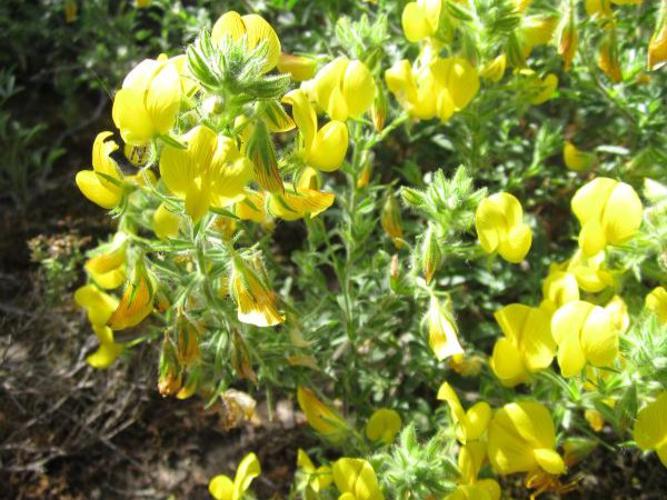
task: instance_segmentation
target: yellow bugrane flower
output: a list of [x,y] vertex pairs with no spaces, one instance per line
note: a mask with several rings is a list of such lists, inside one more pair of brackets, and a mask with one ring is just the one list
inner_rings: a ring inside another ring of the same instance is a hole
[[281,53],[277,63],[277,67],[280,72],[289,74],[294,81],[299,82],[311,79],[315,75],[317,64],[317,60],[309,57],[289,54],[285,53]]
[[539,105],[553,98],[558,87],[558,77],[552,73],[547,74],[544,78],[540,78],[531,71],[533,70],[522,70],[522,74],[528,74],[528,89],[530,97],[529,102],[533,105]]
[[537,15],[523,16],[518,32],[518,36],[523,52],[524,59],[529,56],[533,48],[537,46],[549,44],[554,37],[554,33],[558,24],[558,18],[554,16]]
[[333,476],[336,486],[341,494],[338,500],[383,500],[384,496],[380,489],[376,474],[370,463],[363,459],[343,457],[337,460],[333,465]]
[[572,210],[582,226],[579,236],[579,245],[585,256],[592,256],[603,250],[608,245],[618,245],[624,243],[636,233],[641,224],[643,212],[643,206],[636,192],[630,185],[609,178],[599,177],[589,182],[577,191],[571,201]]
[[276,303],[276,293],[268,286],[268,279],[262,266],[257,259],[252,263],[245,262],[238,258],[234,262],[230,281],[231,293],[237,304],[237,312],[238,320],[244,323],[262,327],[274,326],[283,322],[285,318],[278,310]]
[[153,302],[154,290],[145,273],[145,269],[137,268],[131,280],[127,283],[120,301],[107,323],[112,330],[120,330],[133,327],[137,325],[151,313],[153,309]]
[[488,455],[494,470],[501,474],[509,474],[519,472],[530,472],[540,469],[552,475],[559,475],[564,473],[566,468],[562,458],[555,450],[556,441],[554,424],[547,408],[538,402],[530,401],[521,401],[507,404],[496,412],[489,426],[488,437]]
[[551,332],[548,312],[541,308],[535,308],[520,304],[511,304],[497,311],[494,316],[503,331],[504,337],[497,340],[489,363],[492,370],[504,386],[511,387],[527,381],[530,374],[543,370],[550,365],[556,352],[556,344],[552,336]]
[[481,70],[479,76],[485,79],[495,83],[499,82],[504,76],[507,65],[507,57],[505,54],[501,54],[496,57],[485,64]]
[[507,262],[518,263],[524,259],[530,248],[532,241],[532,234],[528,225],[523,222],[523,211],[519,200],[511,194],[502,192],[491,195],[482,201],[475,212],[475,225],[480,243],[485,252],[491,254],[498,252]]
[[646,308],[648,309],[656,315],[661,323],[667,324],[667,290],[663,287],[657,287],[646,296],[645,301]]
[[299,406],[303,412],[309,425],[317,432],[327,439],[335,443],[341,441],[346,437],[350,430],[346,421],[335,411],[320,401],[312,390],[302,386],[297,387],[297,398]]
[[373,103],[376,93],[376,85],[368,67],[363,62],[356,60],[350,60],[342,55],[332,61],[319,70],[314,79],[303,83],[302,87],[309,94],[310,98],[334,120],[344,121],[350,118],[357,118],[369,109]]
[[261,465],[255,453],[250,452],[242,459],[237,468],[234,480],[225,475],[217,475],[210,480],[208,489],[213,498],[217,500],[241,500],[245,497],[245,493],[254,479],[261,474]]
[[92,162],[93,170],[83,170],[78,172],[76,176],[76,183],[84,196],[102,208],[111,209],[119,204],[123,195],[122,181],[123,177],[115,162],[109,155],[118,149],[118,145],[114,141],[108,140],[114,133],[105,130],[97,135],[93,145],[92,154]]
[[419,119],[431,119],[437,117],[445,123],[452,115],[466,107],[477,94],[479,87],[479,76],[477,70],[465,59],[458,57],[438,58],[433,56],[433,51],[425,47],[413,66],[406,60],[399,61],[385,72],[385,80],[390,91],[394,94],[401,105],[412,116]]
[[211,32],[211,39],[218,44],[228,37],[234,41],[238,41],[244,38],[248,50],[252,50],[263,43],[266,51],[266,61],[263,67],[263,72],[267,72],[274,68],[278,63],[281,51],[281,46],[280,41],[276,33],[270,24],[263,18],[256,14],[250,14],[242,16],[234,11],[229,11],[221,16],[214,25]]
[[587,362],[596,367],[610,366],[618,355],[619,332],[614,326],[612,315],[609,310],[585,301],[573,301],[564,305],[555,312],[551,321],[551,325],[553,337],[558,346],[558,353],[557,358],[563,377],[571,377],[579,374]]
[[429,308],[426,317],[429,339],[429,344],[437,359],[441,361],[452,356],[463,354],[463,350],[458,339],[458,333],[455,322],[448,305],[442,305],[436,297],[432,296],[429,303]]
[[122,87],[116,94],[113,105],[112,114],[114,123],[119,130],[124,141],[129,144],[140,145],[150,142],[155,136],[168,134],[173,126],[181,103],[182,91],[180,76],[177,67],[173,61],[161,56],[157,60],[147,59],[143,61],[128,73],[123,82]]
[[587,258],[579,248],[573,256],[564,264],[564,268],[575,275],[579,287],[586,292],[595,293],[599,292],[608,287],[613,286],[614,279],[610,272],[604,268],[605,254],[602,252]]
[[578,172],[584,171],[589,169],[596,165],[597,161],[597,158],[595,154],[578,149],[574,144],[569,141],[566,141],[563,150],[563,159],[566,167],[571,170]]
[[663,465],[667,468],[667,391],[663,391],[657,397],[655,401],[649,404],[639,411],[633,431],[633,436],[638,446],[644,451],[655,450]]
[[292,106],[292,114],[299,131],[299,154],[306,164],[323,171],[329,172],[339,169],[343,162],[348,148],[348,132],[346,124],[342,121],[332,120],[318,129],[316,112],[303,89],[295,89],[284,96],[282,101]]
[[454,389],[446,382],[440,386],[437,396],[438,399],[446,402],[450,408],[452,420],[456,427],[456,436],[460,443],[467,444],[472,441],[480,440],[486,431],[491,418],[492,412],[491,407],[484,401],[480,401],[465,411]]
[[128,239],[126,234],[122,232],[118,232],[111,243],[100,248],[102,251],[93,256],[85,263],[84,267],[91,278],[101,289],[115,289],[125,282],[125,267],[127,244]]
[[442,0],[417,0],[406,4],[403,11],[401,20],[404,33],[407,40],[411,42],[418,42],[428,37],[432,36],[437,33],[442,5]]
[[[501,493],[500,485],[493,479],[478,479],[479,472],[486,458],[487,452],[487,444],[482,441],[473,441],[460,448],[458,458],[458,466],[460,473],[459,484],[455,490],[451,494],[446,497],[446,500],[499,500]],[[489,408],[489,418],[492,412]]]
[[385,408],[381,408],[373,412],[366,424],[365,433],[368,439],[374,442],[380,442],[384,444],[391,444],[397,434],[400,430],[402,423],[400,416],[395,410]]

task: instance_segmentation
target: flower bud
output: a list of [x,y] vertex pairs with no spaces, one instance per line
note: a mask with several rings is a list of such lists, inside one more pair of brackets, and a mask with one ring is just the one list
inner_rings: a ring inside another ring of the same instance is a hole
[[178,234],[181,221],[181,216],[169,210],[163,201],[158,207],[153,214],[153,229],[157,238],[164,239],[175,238]]
[[381,214],[381,224],[387,235],[391,238],[394,245],[399,250],[403,245],[402,236],[403,238],[402,221],[400,207],[393,193],[390,193],[387,197],[383,206]]
[[565,440],[562,445],[564,452],[563,458],[566,466],[571,467],[582,461],[584,459],[597,447],[597,443],[595,440],[581,437],[570,437]]
[[383,86],[377,87],[377,92],[371,110],[371,117],[374,127],[377,132],[381,132],[384,128],[387,112],[388,104],[386,94]]
[[569,141],[566,141],[563,150],[563,159],[566,167],[571,170],[578,172],[586,171],[593,167],[597,164],[597,156],[593,153],[587,152],[580,150]]
[[362,166],[357,178],[356,185],[357,189],[361,189],[367,186],[371,178],[373,171],[373,156],[371,152],[365,151],[361,162]]
[[68,23],[72,23],[76,21],[78,16],[78,6],[76,0],[65,0],[64,6],[65,22]]
[[430,300],[429,308],[426,317],[429,339],[429,344],[437,359],[441,361],[451,356],[459,354],[463,354],[463,350],[459,342],[457,328],[453,318],[449,310],[440,304],[437,298],[432,296]]
[[349,432],[349,425],[337,412],[329,407],[319,400],[313,391],[303,386],[299,386],[297,392],[297,398],[299,406],[303,412],[309,425],[320,434],[327,439],[335,443],[342,441]]
[[107,325],[113,330],[121,330],[133,327],[137,325],[153,311],[153,304],[154,288],[147,275],[143,263],[138,263],[134,271],[131,279],[126,285],[122,296],[118,306],[108,320]]
[[622,73],[619,60],[618,48],[616,41],[615,31],[611,30],[602,40],[598,49],[597,64],[601,71],[614,82],[617,83],[622,80]]
[[561,24],[557,40],[558,53],[560,54],[563,59],[565,72],[569,70],[573,59],[578,47],[578,35],[575,14],[573,10],[571,11],[568,9]]
[[440,264],[442,257],[442,255],[433,224],[429,223],[426,233],[422,242],[421,254],[422,268],[427,285],[430,284],[434,274],[437,270]]
[[507,57],[505,54],[501,54],[492,60],[486,63],[480,72],[480,76],[485,79],[490,81],[496,83],[500,81],[504,75],[506,69],[507,61]]

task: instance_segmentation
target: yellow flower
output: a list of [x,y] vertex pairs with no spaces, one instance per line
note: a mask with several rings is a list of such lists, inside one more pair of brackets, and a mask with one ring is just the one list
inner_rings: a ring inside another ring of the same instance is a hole
[[139,8],[146,8],[150,6],[152,0],[136,0],[136,7]]
[[249,266],[240,259],[235,259],[230,281],[231,287],[231,293],[235,299],[238,307],[237,312],[238,320],[244,323],[262,327],[274,326],[283,322],[286,318],[279,313],[276,303],[276,294],[268,285],[265,273],[260,263],[256,261]]
[[395,410],[385,408],[381,408],[373,412],[366,424],[365,433],[369,441],[380,442],[384,444],[391,444],[397,434],[400,430],[402,424],[400,416]]
[[244,200],[234,205],[234,214],[242,220],[249,220],[269,227],[272,224],[271,219],[265,207],[265,204],[267,197],[264,192],[260,192],[249,190],[245,190],[246,196]]
[[402,26],[406,39],[411,42],[418,42],[428,37],[432,36],[437,32],[442,5],[442,0],[417,0],[406,4],[402,13]]
[[113,330],[120,330],[133,327],[137,325],[153,311],[153,300],[154,290],[143,270],[140,268],[135,270],[133,277],[126,285],[124,292],[118,305],[106,324]]
[[556,345],[551,333],[549,315],[544,309],[531,307],[520,304],[511,304],[497,311],[494,315],[497,322],[503,331],[504,337],[497,340],[489,363],[492,370],[504,386],[511,387],[527,381],[530,373],[535,373],[548,367],[551,363],[556,351]]
[[217,500],[241,500],[244,496],[254,478],[261,474],[261,466],[256,455],[251,452],[244,457],[239,464],[233,481],[227,475],[218,475],[212,478],[209,483],[209,493]]
[[558,266],[551,265],[549,274],[542,283],[543,300],[540,307],[550,315],[562,305],[572,301],[579,300],[579,287],[576,277],[573,273],[565,271],[561,271]]
[[98,134],[93,144],[92,157],[93,170],[83,170],[78,172],[76,176],[76,183],[84,196],[101,207],[107,209],[112,209],[120,203],[123,195],[122,181],[123,177],[115,162],[109,155],[118,149],[118,145],[113,141],[106,140],[114,134],[112,132],[106,131]]
[[593,153],[587,152],[580,150],[573,144],[569,141],[566,140],[563,151],[563,159],[566,167],[571,170],[579,172],[587,170],[595,166],[597,162],[597,156]]
[[654,70],[660,68],[667,62],[667,0],[662,0],[661,8],[656,27],[649,42],[648,51],[648,70]]
[[383,500],[384,496],[380,489],[376,474],[372,466],[365,460],[357,458],[350,458],[344,457],[337,460],[333,465],[333,477],[336,485],[341,494],[338,500]]
[[254,171],[252,162],[246,157],[241,155],[235,142],[227,136],[218,136],[216,149],[210,165],[210,187],[211,205],[218,207],[225,207],[243,200],[246,195],[246,187],[254,178]]
[[285,53],[281,53],[278,60],[277,65],[278,70],[282,73],[288,73],[294,81],[299,82],[311,79],[315,74],[317,63],[315,59],[303,56],[292,55]]
[[129,72],[123,81],[122,88],[117,92],[113,102],[112,115],[114,123],[119,130],[124,141],[129,144],[140,145],[150,142],[155,136],[168,134],[174,125],[181,101],[181,85],[180,78],[176,65],[165,57],[161,57],[156,60],[146,59]]
[[648,309],[656,315],[662,324],[667,324],[667,291],[664,287],[660,286],[651,291],[646,297],[645,302],[646,308]]
[[663,465],[667,468],[667,417],[667,391],[663,391],[657,397],[655,401],[649,404],[639,411],[633,431],[633,436],[638,446],[644,451],[655,450]]
[[457,354],[449,358],[448,362],[451,369],[463,377],[475,377],[479,375],[484,364],[484,359],[478,355],[467,356],[464,354]]
[[291,104],[293,118],[299,130],[300,144],[298,151],[304,162],[322,171],[330,172],[339,169],[343,162],[348,148],[348,131],[345,123],[337,120],[331,120],[318,130],[317,117],[315,110],[302,89],[297,89],[290,92],[283,97],[283,102]]
[[303,449],[299,449],[297,455],[297,467],[307,476],[307,487],[306,499],[317,498],[318,493],[329,487],[333,481],[333,477],[331,467],[327,466],[321,466],[316,468],[308,455]]
[[548,409],[538,402],[530,401],[521,401],[507,404],[496,412],[489,426],[488,437],[488,455],[494,470],[501,474],[509,474],[519,472],[530,472],[540,468],[549,474],[558,475],[563,474],[566,468],[562,458],[555,450],[556,441],[554,425]]
[[432,296],[430,300],[429,307],[426,317],[429,339],[429,344],[437,359],[441,361],[451,356],[462,354],[464,352],[459,342],[457,329],[452,315],[447,306],[441,305],[437,298]]
[[492,410],[488,403],[481,401],[475,404],[466,411],[464,410],[456,393],[446,381],[440,387],[437,396],[438,399],[446,402],[450,408],[452,420],[456,426],[456,435],[458,440],[463,444],[479,440],[486,431],[491,418]]
[[344,121],[350,118],[356,118],[368,110],[373,103],[376,92],[376,86],[370,71],[363,62],[341,56],[332,61],[319,70],[314,79],[303,83],[302,87],[309,93],[311,97],[333,120]]
[[164,239],[173,238],[178,235],[181,221],[181,216],[178,214],[169,210],[165,204],[166,203],[161,203],[155,211],[153,215],[153,229],[157,238]]
[[211,165],[217,146],[217,135],[210,129],[204,126],[197,126],[188,132],[183,138],[187,146],[186,150],[169,145],[165,145],[160,159],[160,175],[167,188],[175,195],[184,200],[186,211],[196,223],[209,210],[211,194]]
[[107,289],[115,289],[125,282],[125,266],[127,243],[127,235],[121,232],[118,232],[111,243],[102,247],[103,252],[97,254],[86,262],[84,267],[92,279],[100,288]]
[[225,38],[229,37],[234,41],[238,41],[244,37],[247,50],[252,50],[262,43],[265,43],[266,55],[266,60],[263,68],[263,72],[267,72],[274,68],[278,63],[281,51],[281,46],[280,41],[275,31],[267,21],[257,14],[252,14],[241,16],[236,11],[229,11],[221,16],[214,25],[211,32],[211,39],[218,44],[222,43]]
[[313,391],[300,385],[297,390],[297,398],[299,406],[303,412],[309,425],[317,432],[327,439],[335,443],[343,440],[349,432],[349,427],[347,423],[338,413],[319,400]]
[[523,222],[523,211],[519,200],[511,194],[502,192],[491,195],[482,201],[475,212],[475,225],[480,243],[485,252],[491,254],[498,252],[507,262],[518,263],[524,259],[530,248],[532,241],[532,234],[528,225]]
[[594,409],[586,409],[584,413],[584,417],[590,426],[593,431],[597,432],[601,432],[604,427],[605,422],[602,414],[598,411]]
[[496,83],[500,81],[504,75],[506,69],[507,63],[507,56],[504,54],[502,54],[486,63],[480,72],[479,76],[492,82]]
[[630,185],[608,178],[600,177],[591,181],[579,189],[575,194],[571,202],[572,210],[582,226],[579,236],[579,245],[585,256],[592,256],[603,250],[608,245],[619,245],[631,238],[637,231],[641,225],[643,209],[642,204],[635,190]]
[[442,122],[446,122],[454,113],[463,109],[469,104],[476,95],[479,89],[479,76],[477,70],[465,59],[458,57],[450,57],[446,58],[437,58],[432,62],[430,67],[435,79],[436,84],[440,87],[437,99],[437,113]]
[[613,327],[612,318],[610,312],[604,308],[584,301],[573,301],[564,305],[555,312],[551,321],[551,325],[553,337],[558,346],[558,361],[563,377],[571,377],[579,374],[587,362],[596,367],[610,366],[618,354],[618,331]]
[[395,96],[401,106],[415,118],[426,120],[434,118],[436,113],[437,89],[433,75],[428,67],[421,64],[418,59],[414,69],[408,60],[402,60],[397,62],[385,72],[385,80],[388,88]]

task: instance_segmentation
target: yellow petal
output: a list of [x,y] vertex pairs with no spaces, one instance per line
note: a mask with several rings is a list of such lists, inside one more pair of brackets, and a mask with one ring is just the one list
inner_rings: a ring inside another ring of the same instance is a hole
[[240,499],[249,487],[253,479],[261,474],[261,467],[257,456],[251,452],[246,455],[238,465],[234,481],[234,498]]
[[278,70],[282,73],[288,73],[294,81],[300,82],[312,78],[315,73],[317,65],[317,60],[307,57],[281,53],[277,63]]
[[501,338],[496,341],[491,358],[489,363],[492,370],[504,386],[509,387],[513,387],[520,383],[525,382],[528,378],[528,373],[519,350],[516,345],[506,338]]
[[365,428],[365,432],[368,439],[375,442],[379,441],[385,444],[392,443],[396,435],[400,430],[402,424],[400,416],[396,411],[386,408],[382,408],[377,410],[372,414],[367,423]]
[[281,53],[281,46],[280,41],[276,33],[270,24],[260,16],[256,14],[251,14],[241,17],[245,27],[249,48],[254,48],[262,42],[266,44],[267,51],[266,56],[266,61],[263,67],[263,71],[267,72],[274,68],[277,64]]
[[163,239],[173,238],[178,236],[181,219],[180,215],[169,210],[165,204],[161,203],[155,211],[153,215],[153,230],[158,238]]
[[337,170],[342,164],[346,155],[348,146],[348,132],[347,127],[344,122],[333,120],[322,127],[317,133],[315,137],[310,151],[307,156],[306,161],[312,166],[322,171],[329,172]]
[[462,354],[463,350],[459,342],[456,327],[449,313],[442,308],[436,298],[431,297],[427,318],[429,337],[429,344],[434,353],[439,360],[443,360],[451,356],[458,354]]
[[364,63],[353,59],[347,66],[342,81],[342,93],[347,105],[349,116],[353,117],[357,117],[369,109],[371,106],[375,97],[376,89],[375,83],[369,70]]
[[77,173],[75,179],[77,186],[85,197],[102,208],[109,209],[115,208],[120,202],[122,198],[122,188],[117,187],[109,188],[109,181],[105,182],[102,177],[92,170],[82,170]]
[[479,439],[486,430],[491,419],[492,414],[492,410],[488,403],[481,401],[471,407],[466,413],[465,424],[464,423],[466,441],[471,440],[473,441]]
[[135,282],[128,282],[118,306],[108,320],[107,325],[114,330],[120,330],[132,327],[138,325],[147,316],[152,312],[153,308],[152,301],[153,297],[146,278],[141,277]]
[[425,12],[418,3],[413,1],[406,4],[403,11],[401,20],[404,33],[407,40],[411,42],[417,42],[433,34],[433,30]]
[[637,231],[641,224],[643,212],[643,206],[635,190],[629,185],[625,183],[618,183],[611,192],[608,198],[602,214],[602,221],[608,242],[613,245],[621,244],[633,236]]
[[591,220],[601,221],[602,215],[604,208],[607,203],[609,196],[618,183],[616,180],[603,177],[598,177],[579,188],[573,197],[571,203],[571,209],[582,225]]
[[228,11],[217,20],[214,25],[211,32],[211,38],[214,43],[218,44],[222,42],[225,37],[229,37],[235,42],[245,35],[246,31],[245,25],[240,15],[234,11]]
[[605,248],[607,244],[606,234],[604,228],[598,220],[590,220],[583,225],[578,238],[578,243],[585,256],[592,256],[597,254]]
[[305,472],[309,474],[315,472],[315,467],[313,463],[307,453],[302,449],[298,449],[297,456],[297,467],[301,469]]
[[109,367],[115,361],[122,351],[123,349],[122,344],[112,343],[102,343],[97,350],[86,358],[88,364],[97,369],[104,369]]
[[282,101],[292,106],[292,115],[302,137],[304,150],[308,153],[311,149],[317,132],[317,117],[314,109],[309,101],[305,92],[301,89],[296,89],[289,92],[283,97]]
[[86,310],[89,321],[92,325],[101,327],[105,325],[118,305],[118,300],[114,297],[103,292],[93,285],[84,285],[76,290],[74,297],[75,301],[78,305]]
[[355,458],[350,458],[344,457],[335,462],[332,469],[334,481],[337,487],[341,493],[351,493],[354,500],[380,500],[384,498],[383,494],[381,493],[375,472],[372,467],[366,460]]
[[309,189],[304,189],[298,192],[290,191],[286,191],[283,195],[275,194],[270,195],[268,207],[269,213],[275,217],[279,217],[285,220],[296,220],[308,216],[312,218],[324,211],[332,205],[335,198],[335,194]]
[[348,115],[347,105],[341,91],[341,87],[342,79],[349,63],[349,59],[342,57],[338,57],[320,69],[314,79],[312,90],[314,99],[319,105],[323,109],[334,119],[343,121],[347,119]]
[[437,59],[432,63],[431,68],[437,82],[448,90],[456,110],[460,110],[466,107],[475,96],[479,89],[479,78],[477,70],[465,59],[457,57],[451,57],[443,59]]
[[340,441],[344,437],[347,432],[347,423],[335,411],[331,409],[319,400],[313,391],[300,385],[297,390],[297,398],[300,408],[304,413],[309,424],[314,429],[328,439],[334,442]]
[[535,458],[542,469],[551,474],[558,475],[565,473],[566,469],[563,459],[555,450],[546,448],[534,450]]
[[510,228],[501,239],[498,249],[498,253],[507,261],[511,263],[520,263],[525,258],[529,251],[532,244],[532,233],[530,227],[526,224],[519,224]]
[[587,360],[594,366],[598,367],[611,365],[615,359],[618,353],[618,331],[613,328],[610,314],[608,310],[599,306],[594,306],[588,315],[581,331],[581,344]]
[[538,308],[531,308],[523,327],[520,348],[523,352],[523,358],[527,369],[531,372],[539,371],[548,367],[551,363],[556,352],[556,344],[551,334],[550,319],[549,315],[543,310]]
[[210,480],[208,488],[210,494],[217,500],[236,500],[234,497],[234,484],[230,478],[224,475],[217,475]]
[[646,307],[657,316],[661,323],[667,323],[667,290],[663,287],[657,287],[647,295],[645,301]]
[[181,88],[180,77],[176,68],[173,63],[167,61],[153,77],[147,89],[144,99],[146,109],[150,117],[156,132],[160,134],[167,134],[171,129],[175,122],[176,115],[179,109],[181,100]]
[[664,415],[667,415],[667,391],[663,391],[658,396],[655,401],[647,405],[638,412],[633,431],[633,436],[638,446],[643,450],[653,450],[667,442],[667,420]]
[[157,132],[151,117],[144,104],[144,91],[132,88],[122,88],[115,94],[112,110],[112,117],[115,125],[120,131],[121,137],[126,143],[135,145],[145,144],[151,140]]

